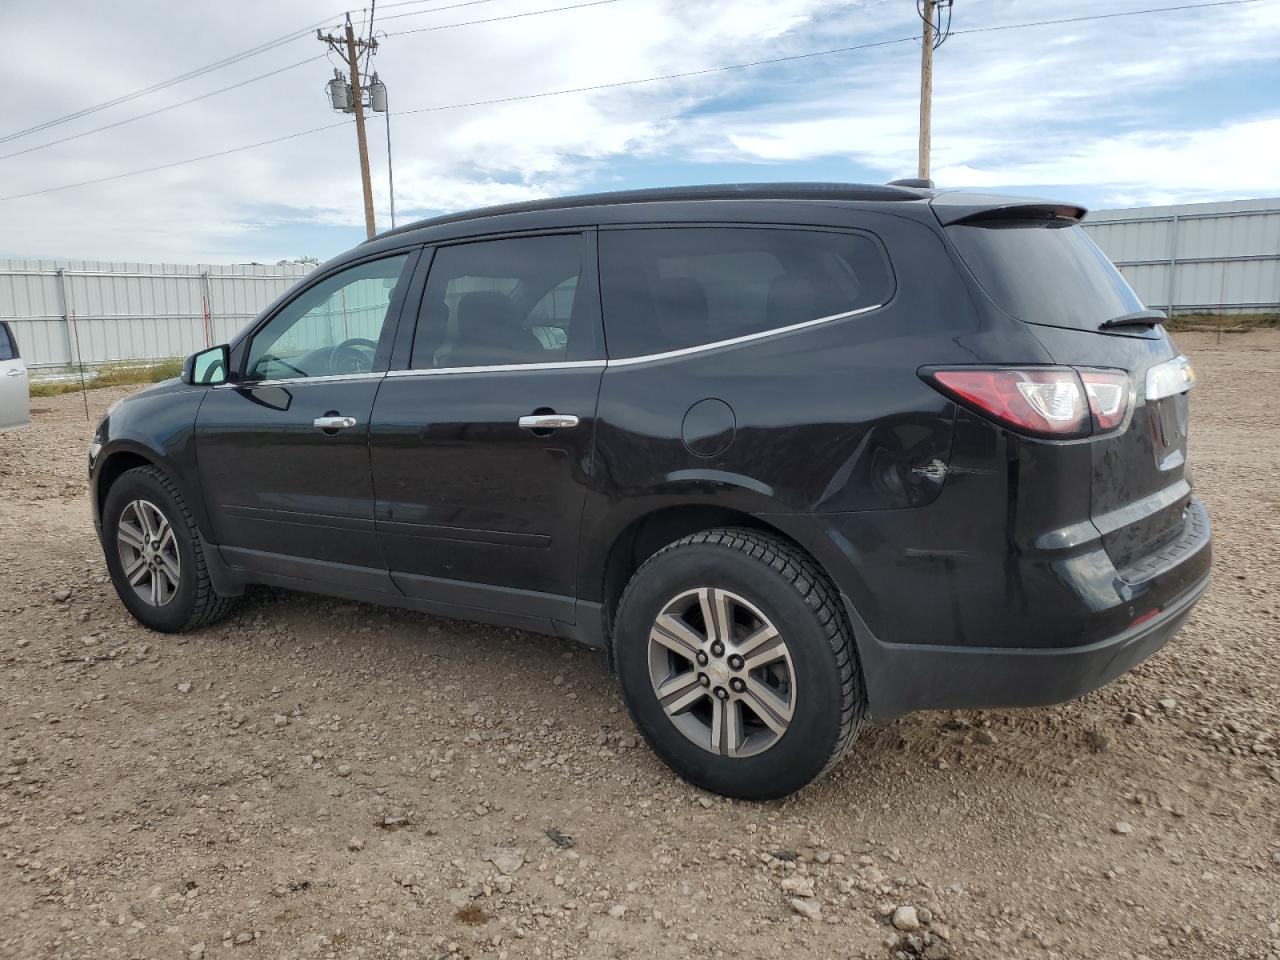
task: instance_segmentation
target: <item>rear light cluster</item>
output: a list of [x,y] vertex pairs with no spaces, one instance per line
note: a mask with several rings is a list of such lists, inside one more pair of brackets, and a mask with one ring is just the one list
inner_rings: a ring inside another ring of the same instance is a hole
[[948,369],[925,368],[920,371],[922,377],[952,399],[1018,432],[1054,439],[1074,439],[1115,430],[1123,424],[1131,408],[1132,383],[1125,372],[1061,367],[961,367]]

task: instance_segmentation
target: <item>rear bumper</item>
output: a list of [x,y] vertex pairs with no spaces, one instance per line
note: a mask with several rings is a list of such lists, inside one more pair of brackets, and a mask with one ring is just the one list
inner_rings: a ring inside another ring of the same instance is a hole
[[1164,646],[1186,621],[1191,609],[1210,584],[1208,573],[1150,620],[1108,638],[1080,646],[1051,648],[964,647],[948,645],[896,644],[880,642],[869,633],[846,597],[846,605],[859,638],[859,648],[873,719],[886,721],[916,710],[1043,706],[1071,700],[1098,688],[1120,676]]

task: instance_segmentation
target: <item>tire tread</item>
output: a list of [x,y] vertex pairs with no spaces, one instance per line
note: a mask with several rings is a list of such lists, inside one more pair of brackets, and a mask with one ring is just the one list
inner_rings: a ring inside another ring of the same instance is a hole
[[145,476],[159,484],[169,495],[181,515],[174,519],[182,524],[190,538],[195,559],[195,593],[192,611],[186,622],[173,632],[186,632],[210,625],[224,617],[234,605],[236,598],[221,595],[216,592],[209,575],[204,553],[204,543],[195,519],[175,484],[162,469],[155,466],[140,466],[125,472],[117,479],[116,483],[130,475]]
[[696,545],[718,546],[744,554],[768,566],[794,589],[814,614],[834,654],[839,675],[841,694],[840,726],[828,758],[815,779],[822,777],[842,760],[866,720],[867,703],[860,666],[852,641],[852,632],[847,622],[837,589],[812,559],[796,545],[778,536],[751,528],[725,527],[709,529],[688,535],[665,546],[646,559],[633,574],[618,604],[618,609],[622,609],[634,584],[638,581],[640,573],[674,551]]

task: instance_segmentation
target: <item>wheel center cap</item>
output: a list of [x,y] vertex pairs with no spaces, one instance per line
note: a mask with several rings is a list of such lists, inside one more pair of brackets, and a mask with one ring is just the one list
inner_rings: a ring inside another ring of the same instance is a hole
[[720,685],[726,684],[729,678],[730,672],[725,662],[720,660],[713,660],[708,664],[707,671],[709,676],[713,683]]

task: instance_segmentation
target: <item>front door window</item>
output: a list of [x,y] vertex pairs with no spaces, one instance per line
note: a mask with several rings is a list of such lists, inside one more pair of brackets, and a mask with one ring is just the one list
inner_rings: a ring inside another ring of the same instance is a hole
[[396,289],[403,283],[407,254],[360,264],[340,272],[311,287],[284,308],[253,336],[249,350],[245,379],[255,381],[345,375],[372,371],[376,349],[384,330]]

